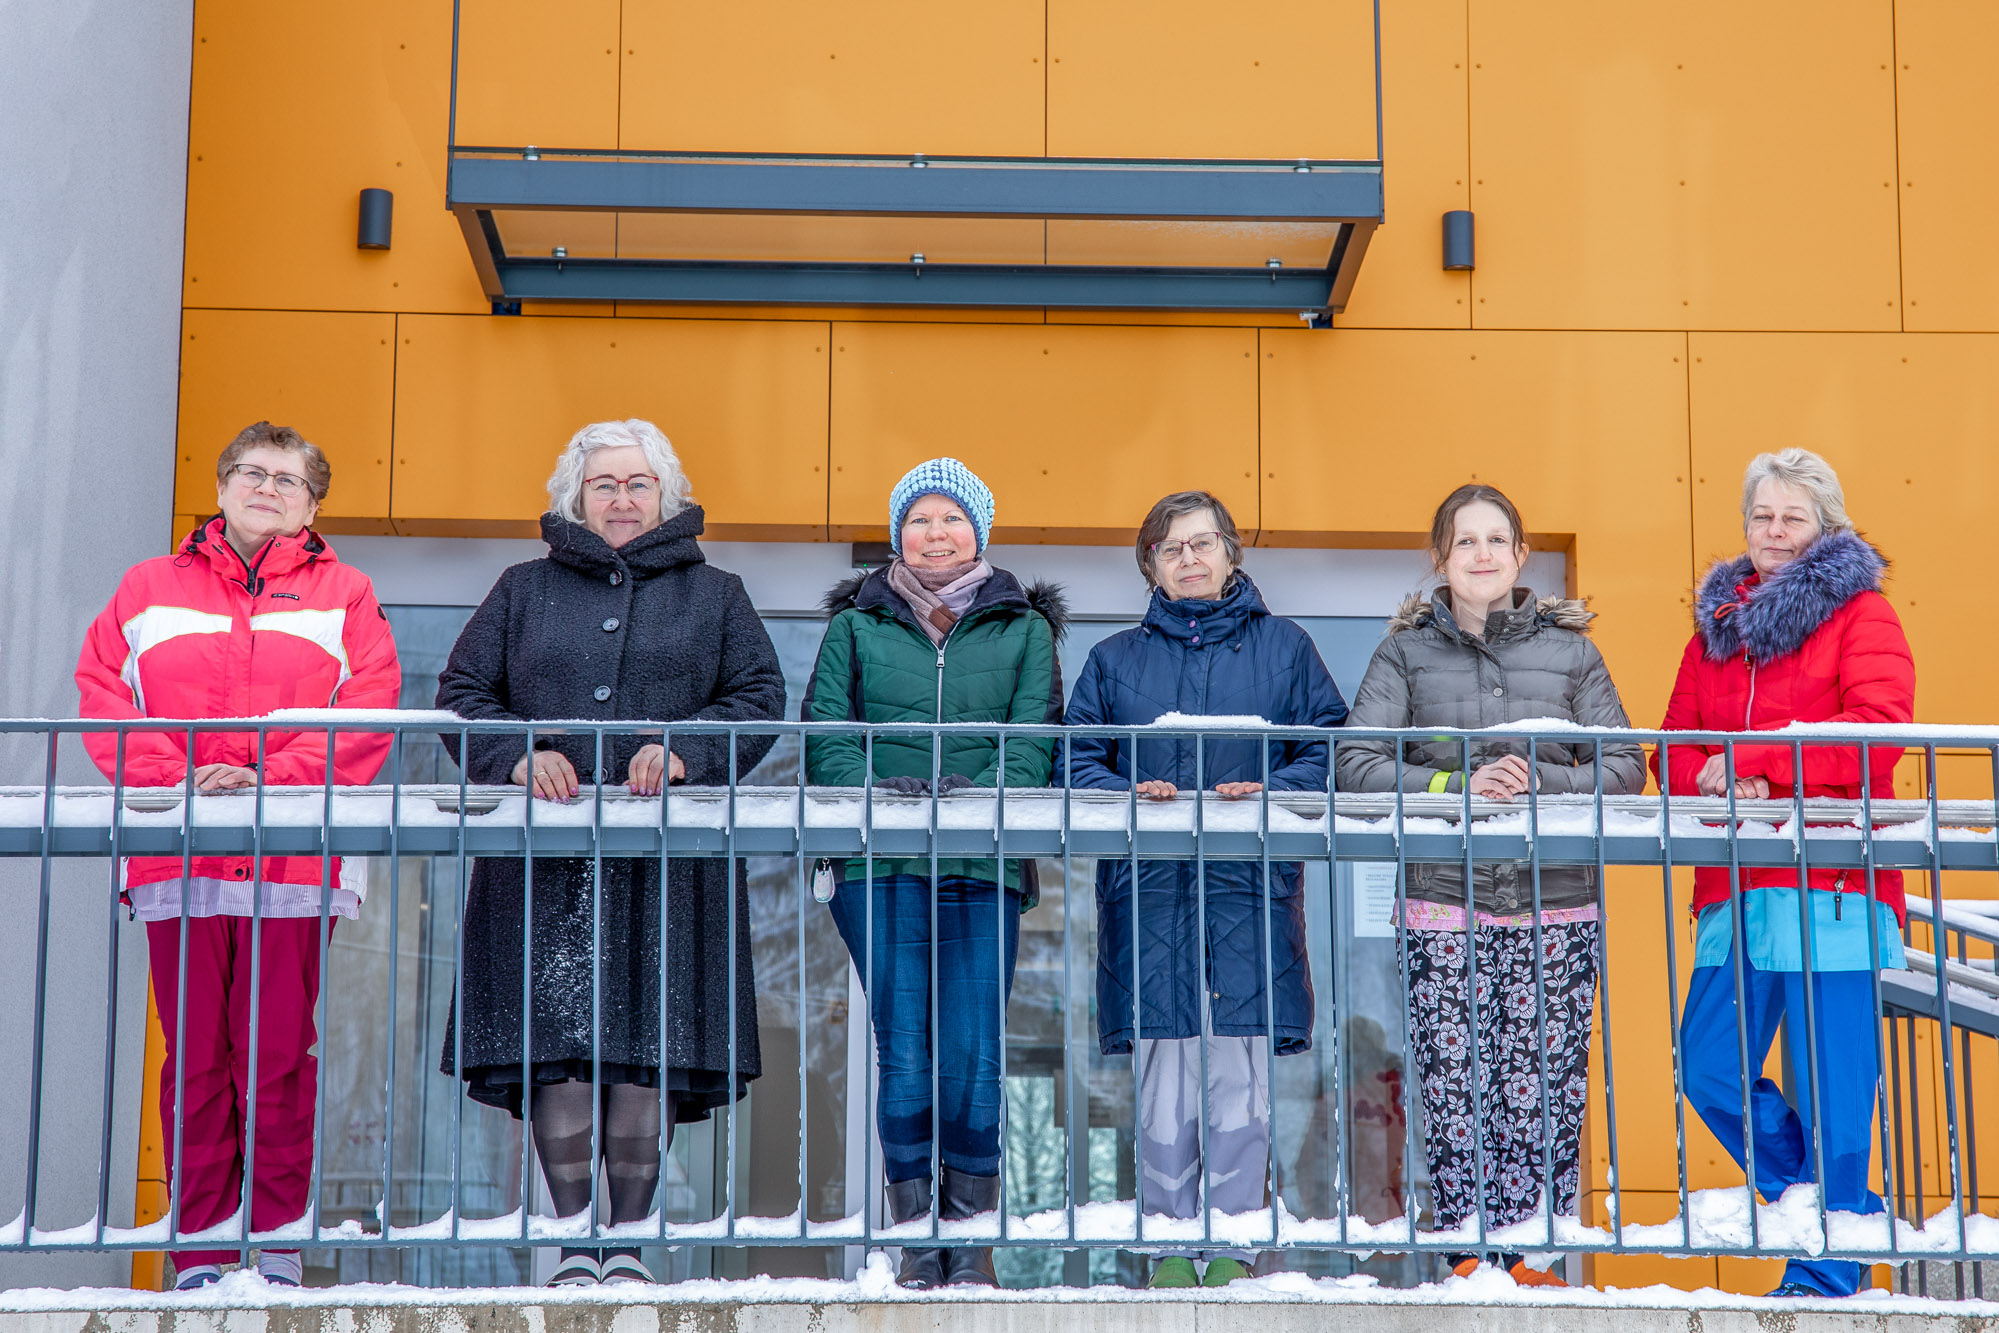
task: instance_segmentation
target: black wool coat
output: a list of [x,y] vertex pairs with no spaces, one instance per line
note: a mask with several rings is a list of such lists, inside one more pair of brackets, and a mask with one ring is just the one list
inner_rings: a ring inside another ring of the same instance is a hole
[[[464,628],[440,677],[437,705],[470,720],[778,720],[785,715],[785,690],[777,654],[739,578],[708,565],[696,539],[705,526],[702,509],[693,506],[615,550],[579,523],[548,513],[541,520],[550,556],[508,568]],[[660,982],[666,976],[668,1085],[683,1091],[678,1117],[695,1120],[739,1093],[761,1071],[746,873],[734,865],[734,948],[730,949],[730,864],[717,858],[668,861],[665,956],[661,944],[660,863],[656,858],[604,859],[597,927],[601,939],[598,1036],[606,1080],[658,1085]],[[479,858],[473,870],[463,926],[463,1060],[456,1059],[449,1027],[441,1067],[449,1074],[462,1064],[473,1097],[519,1112],[523,935],[527,880],[521,859]],[[591,1049],[592,860],[539,857],[533,876],[531,1058],[537,1083],[590,1074]],[[507,784],[526,747],[526,732],[472,736],[462,763],[472,783]],[[671,743],[693,785],[728,782],[728,742],[722,737],[673,736]],[[536,736],[536,748],[559,748],[587,784],[594,768],[595,740],[587,736]],[[634,753],[656,736],[605,738],[603,780],[622,785]],[[775,737],[739,739],[736,774],[740,780],[771,749]],[[737,1062],[730,1078],[728,969],[734,953]],[[456,756],[460,738],[445,736],[446,749]]]

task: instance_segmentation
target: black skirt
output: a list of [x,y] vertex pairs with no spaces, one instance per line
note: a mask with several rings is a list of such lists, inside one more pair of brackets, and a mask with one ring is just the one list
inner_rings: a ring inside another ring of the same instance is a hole
[[[708,1119],[712,1110],[738,1099],[747,1092],[751,1077],[739,1074],[732,1090],[725,1070],[670,1068],[665,1074],[674,1123],[693,1123]],[[522,1095],[521,1064],[470,1066],[464,1071],[468,1095],[477,1102],[506,1110],[516,1119],[522,1119]],[[604,1061],[595,1068],[600,1085],[630,1084],[657,1090],[662,1085],[658,1067]],[[536,1086],[573,1081],[588,1083],[592,1078],[592,1061],[574,1059],[537,1062],[530,1068]]]

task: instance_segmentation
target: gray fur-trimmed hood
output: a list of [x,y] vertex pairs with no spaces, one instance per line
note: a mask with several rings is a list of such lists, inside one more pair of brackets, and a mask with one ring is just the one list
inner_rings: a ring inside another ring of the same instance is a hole
[[[1514,608],[1504,614],[1527,622],[1541,624],[1586,635],[1597,613],[1588,609],[1587,598],[1534,598],[1530,589],[1520,588],[1516,593]],[[1390,636],[1434,624],[1454,635],[1460,631],[1449,611],[1447,591],[1440,588],[1429,594],[1412,594],[1404,599],[1386,626],[1386,635]],[[1532,616],[1526,616],[1531,601]]]
[[[1022,604],[1046,618],[1058,644],[1064,640],[1071,610],[1062,584],[1042,579],[1023,586],[1012,573],[996,567],[966,614],[995,605]],[[884,606],[903,609],[903,599],[889,586],[886,566],[854,574],[838,582],[822,598],[821,609],[829,619],[843,610],[857,607]]]
[[1716,562],[1700,583],[1694,606],[1695,622],[1709,660],[1724,661],[1746,651],[1758,661],[1771,661],[1793,653],[1844,604],[1862,593],[1880,591],[1889,564],[1876,548],[1855,533],[1837,532],[1823,536],[1775,574],[1744,587],[1755,574],[1748,554]]

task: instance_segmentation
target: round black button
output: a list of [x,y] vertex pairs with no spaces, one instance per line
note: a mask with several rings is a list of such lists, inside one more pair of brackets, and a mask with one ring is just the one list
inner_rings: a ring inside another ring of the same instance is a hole
[[600,702],[607,701],[611,696],[612,692],[610,687],[606,685],[600,685],[593,691],[593,697]]
[[619,620],[615,617],[611,617],[605,619],[602,623],[602,629],[607,632],[615,631],[619,625]]

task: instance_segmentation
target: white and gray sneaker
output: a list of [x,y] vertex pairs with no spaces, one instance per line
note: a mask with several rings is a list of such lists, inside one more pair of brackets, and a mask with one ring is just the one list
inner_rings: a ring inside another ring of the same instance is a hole
[[654,1284],[655,1278],[641,1260],[636,1249],[606,1250],[601,1265],[602,1280],[605,1285],[622,1284]]
[[603,1273],[597,1253],[592,1250],[566,1249],[562,1251],[557,1269],[544,1284],[551,1287],[600,1285],[603,1280]]

